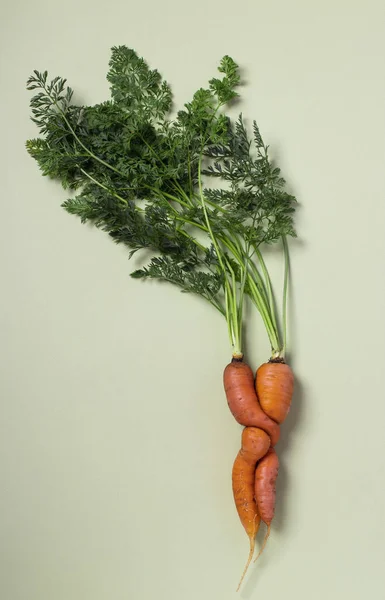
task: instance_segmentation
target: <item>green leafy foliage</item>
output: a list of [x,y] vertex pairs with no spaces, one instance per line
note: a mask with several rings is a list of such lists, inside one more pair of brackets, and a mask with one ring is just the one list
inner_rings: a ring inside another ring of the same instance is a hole
[[238,66],[232,58],[226,55],[222,59],[218,68],[218,72],[224,73],[225,77],[221,79],[216,78],[212,78],[209,83],[210,84],[210,88],[218,98],[221,103],[226,104],[239,95],[234,89],[240,84],[240,77],[238,71]]
[[257,156],[253,156],[253,144],[249,138],[241,114],[234,126],[229,131],[228,141],[226,145],[215,144],[206,148],[205,154],[213,160],[204,171],[207,176],[220,179],[229,184],[228,189],[206,189],[205,194],[208,199],[225,209],[225,219],[228,229],[233,229],[240,233],[249,241],[257,245],[276,242],[283,236],[295,236],[293,217],[296,199],[284,190],[285,181],[281,176],[279,168],[272,165],[268,155],[268,148],[263,141],[256,122],[254,122],[254,145]]
[[244,292],[251,295],[254,288],[247,283],[252,253],[264,243],[273,243],[288,235],[295,235],[293,221],[295,198],[286,192],[279,168],[272,164],[256,123],[253,127],[253,139],[249,138],[242,116],[233,123],[224,108],[237,97],[240,80],[237,63],[229,56],[223,56],[218,68],[219,76],[211,79],[207,88],[200,88],[176,115],[171,119],[172,96],[169,84],[132,49],[120,45],[112,49],[107,76],[111,93],[110,100],[91,106],[74,105],[72,90],[62,77],[49,80],[47,72],[34,71],[27,83],[28,90],[37,91],[31,100],[32,117],[41,136],[26,142],[28,153],[37,161],[43,175],[60,181],[64,188],[77,190],[77,195],[62,203],[65,210],[107,232],[115,242],[126,245],[131,255],[141,249],[150,249],[155,255],[147,266],[134,272],[132,277],[160,279],[173,283],[183,291],[201,295],[228,317],[230,312],[242,314],[230,304],[239,292],[240,302]]
[[128,113],[132,121],[146,122],[156,121],[163,118],[170,111],[172,100],[171,90],[166,82],[162,81],[162,77],[157,70],[150,70],[145,61],[137,55],[135,51],[124,46],[112,47],[112,54],[109,65],[110,69],[107,75],[107,79],[111,84],[111,96],[115,103]]
[[181,291],[187,293],[194,293],[203,297],[219,309],[220,307],[219,299],[223,285],[222,276],[218,273],[211,273],[202,269],[189,269],[175,260],[168,256],[162,256],[153,258],[148,266],[137,270],[132,273],[132,277],[137,278],[148,278],[164,280],[169,282],[181,288]]

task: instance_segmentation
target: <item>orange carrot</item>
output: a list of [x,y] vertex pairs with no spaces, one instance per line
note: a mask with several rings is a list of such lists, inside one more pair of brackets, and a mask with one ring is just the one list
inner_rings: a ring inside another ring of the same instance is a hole
[[268,452],[262,457],[258,463],[255,474],[255,494],[258,510],[262,520],[268,525],[270,525],[274,517],[276,493],[276,480],[278,475],[279,465],[279,460],[277,454],[273,448],[269,448]]
[[274,449],[270,448],[266,454],[259,460],[255,473],[255,496],[258,512],[261,518],[267,526],[267,530],[260,552],[255,560],[257,560],[262,553],[264,549],[270,533],[271,523],[274,517],[276,494],[276,482],[279,466],[279,459]]
[[242,425],[247,426],[257,427],[263,430],[270,436],[273,447],[278,441],[280,432],[279,427],[261,408],[254,386],[254,377],[251,368],[244,362],[240,359],[234,359],[231,363],[227,365],[224,371],[224,386],[229,407],[235,419]]
[[264,431],[258,428],[250,427],[246,427],[242,433],[242,446],[234,462],[232,473],[232,484],[235,503],[238,514],[249,538],[250,544],[250,549],[248,559],[239,584],[237,590],[238,592],[254,553],[255,543],[255,539],[261,519],[257,509],[254,487],[256,465],[259,459],[265,455],[270,446],[270,438]]
[[272,360],[261,365],[256,372],[256,376],[255,387],[261,408],[271,419],[280,424],[285,420],[290,408],[294,384],[294,378],[291,368],[281,360],[276,361]]

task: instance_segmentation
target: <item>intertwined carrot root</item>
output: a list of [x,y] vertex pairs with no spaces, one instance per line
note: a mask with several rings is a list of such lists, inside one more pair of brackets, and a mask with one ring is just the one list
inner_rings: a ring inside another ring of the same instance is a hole
[[264,431],[258,428],[251,427],[247,427],[243,430],[242,437],[242,446],[234,462],[232,473],[232,484],[235,503],[239,517],[249,538],[250,544],[249,556],[238,588],[239,589],[254,554],[255,543],[255,539],[261,519],[256,505],[254,490],[254,485],[255,471],[258,460],[265,455],[270,446],[270,438]]
[[254,562],[259,558],[265,547],[270,534],[271,524],[274,514],[276,491],[275,484],[278,473],[279,463],[277,455],[273,448],[279,437],[279,424],[283,422],[289,412],[293,390],[293,375],[291,369],[282,361],[274,360],[264,364],[257,370],[255,383],[251,368],[238,358],[226,367],[224,373],[224,386],[229,407],[236,420],[245,427],[242,436],[242,447],[235,460],[232,474],[234,499],[239,516],[249,538],[250,544],[249,556],[237,589],[239,590],[254,555],[256,534],[261,520],[267,524],[267,531],[260,550]]

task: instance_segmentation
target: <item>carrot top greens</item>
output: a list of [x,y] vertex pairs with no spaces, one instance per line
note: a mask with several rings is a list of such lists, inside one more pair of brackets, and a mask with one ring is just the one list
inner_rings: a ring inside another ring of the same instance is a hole
[[[106,231],[116,242],[125,244],[130,250],[130,257],[141,248],[153,251],[151,262],[131,275],[136,278],[155,278],[175,284],[184,292],[200,294],[226,318],[231,346],[235,356],[242,354],[243,309],[246,297],[250,298],[261,314],[270,340],[273,356],[283,356],[285,351],[288,262],[287,236],[294,236],[293,217],[295,198],[286,192],[279,168],[272,164],[256,122],[250,137],[241,115],[234,122],[226,113],[226,108],[238,94],[236,90],[240,82],[237,64],[228,56],[223,57],[218,68],[220,76],[210,80],[208,87],[199,89],[175,118],[171,118],[172,98],[170,87],[134,50],[121,46],[113,48],[107,78],[110,84],[111,100],[92,106],[78,106],[73,103],[73,91],[60,76],[49,81],[47,72],[34,71],[27,84],[29,90],[38,90],[31,100],[32,117],[40,132],[40,137],[27,141],[27,151],[36,159],[43,174],[60,181],[64,188],[77,190],[77,195],[66,200],[62,206],[68,211]],[[263,258],[264,244],[282,243],[285,262],[285,271],[282,315],[278,318],[269,273]]]

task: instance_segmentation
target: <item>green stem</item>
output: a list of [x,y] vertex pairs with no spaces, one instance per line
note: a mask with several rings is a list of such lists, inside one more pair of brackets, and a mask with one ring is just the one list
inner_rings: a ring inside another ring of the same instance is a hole
[[226,313],[222,306],[218,303],[217,303],[210,297],[205,295],[206,300],[215,308],[225,317],[226,317]]
[[146,188],[158,194],[160,194],[166,198],[175,202],[186,208],[190,208],[191,205],[183,201],[179,198],[167,192],[159,190],[159,189],[152,187],[154,186],[145,185]]
[[229,260],[224,256],[227,267],[230,272],[231,276],[231,289],[230,302],[231,308],[232,326],[234,333],[235,340],[237,341],[237,346],[240,352],[241,345],[240,340],[240,326],[238,318],[239,312],[238,308],[237,291],[237,287],[235,275],[234,271]]
[[189,186],[190,194],[192,197],[193,193],[193,185],[191,169],[190,151],[188,151],[188,170]]
[[[212,229],[206,205],[203,191],[201,170],[202,156],[202,151],[201,151],[198,168],[198,184],[201,204],[203,211],[209,236],[210,236],[217,255],[218,261],[224,277],[226,294],[226,303],[227,309],[226,314],[228,319],[230,339],[234,355],[242,355],[240,344],[239,335],[237,331],[238,327],[236,309],[234,312],[234,296],[233,291],[227,276],[227,272],[223,261],[222,254]],[[235,276],[232,271],[232,280],[234,285]]]
[[271,345],[272,350],[273,354],[274,354],[280,351],[279,344],[276,333],[272,324],[271,319],[265,304],[261,297],[260,293],[256,285],[254,280],[249,275],[248,279],[249,285],[251,289],[251,296],[253,301],[260,313],[266,328]]
[[234,336],[231,317],[230,295],[229,293],[228,286],[226,286],[225,289],[225,297],[226,315],[226,319],[230,343],[233,348],[234,345]]
[[[209,205],[219,211],[217,212],[225,213],[228,211],[223,207],[210,200],[207,198],[205,198],[206,205]],[[195,198],[195,195],[194,196]]]
[[128,205],[128,204],[127,200],[122,197],[112,190],[110,189],[92,176],[82,168],[80,166],[80,171],[89,179],[94,183],[106,191],[111,195],[115,197],[120,201],[126,206]]
[[284,359],[287,346],[287,299],[288,295],[289,273],[290,269],[289,256],[289,251],[286,236],[282,236],[283,247],[284,251],[284,276],[283,299],[283,306],[282,310],[283,320],[283,346],[281,354]]
[[279,346],[279,338],[277,328],[271,314],[267,294],[264,283],[256,266],[248,257],[248,252],[245,251],[241,254],[228,239],[220,238],[222,243],[230,250],[242,269],[244,268],[245,263],[252,268],[253,274],[248,273],[248,279],[252,279],[254,283],[253,289],[254,291],[254,296],[258,293],[258,303],[259,311],[264,314],[266,319],[269,323],[269,329],[276,340],[276,346]]
[[268,296],[266,289],[265,284],[257,267],[254,262],[250,259],[249,264],[251,268],[253,275],[253,277],[263,298],[264,302],[267,307],[269,307],[269,303]]
[[242,345],[243,325],[243,316],[244,298],[244,294],[245,286],[247,278],[247,269],[245,268],[242,272],[242,277],[241,281],[239,301],[238,314],[238,319],[240,331],[239,332],[240,341],[240,345]]
[[266,285],[268,301],[270,310],[271,318],[278,338],[279,338],[279,334],[276,317],[275,306],[274,298],[272,288],[270,276],[265,262],[261,253],[258,247],[254,247],[257,256],[261,266],[264,276]]
[[[249,280],[251,291],[251,296],[263,319],[271,344],[273,352],[279,352],[280,348],[279,337],[275,321],[271,314],[268,296],[264,283],[255,264],[246,257],[244,251],[242,255],[238,245],[232,240],[221,235],[218,238],[223,245],[230,251],[242,269],[243,274],[245,270],[245,263],[251,266],[253,273],[248,273],[244,281]],[[237,324],[232,326],[233,333],[237,332],[238,346],[241,347],[241,328],[242,311],[239,315],[239,308],[234,309],[234,302],[231,302],[229,306],[228,317]],[[197,227],[206,232],[212,237],[211,228],[189,220],[185,220],[182,216],[178,216],[177,219]],[[228,282],[226,278],[226,285],[229,296],[233,297],[232,289],[228,289]],[[243,295],[239,298],[238,305],[244,300]],[[216,252],[218,246],[214,245]],[[222,269],[223,271],[223,264],[221,264]]]
[[177,228],[177,231],[183,235],[195,244],[202,252],[206,252],[207,248],[199,242],[192,236],[186,232],[186,231],[181,228]]

